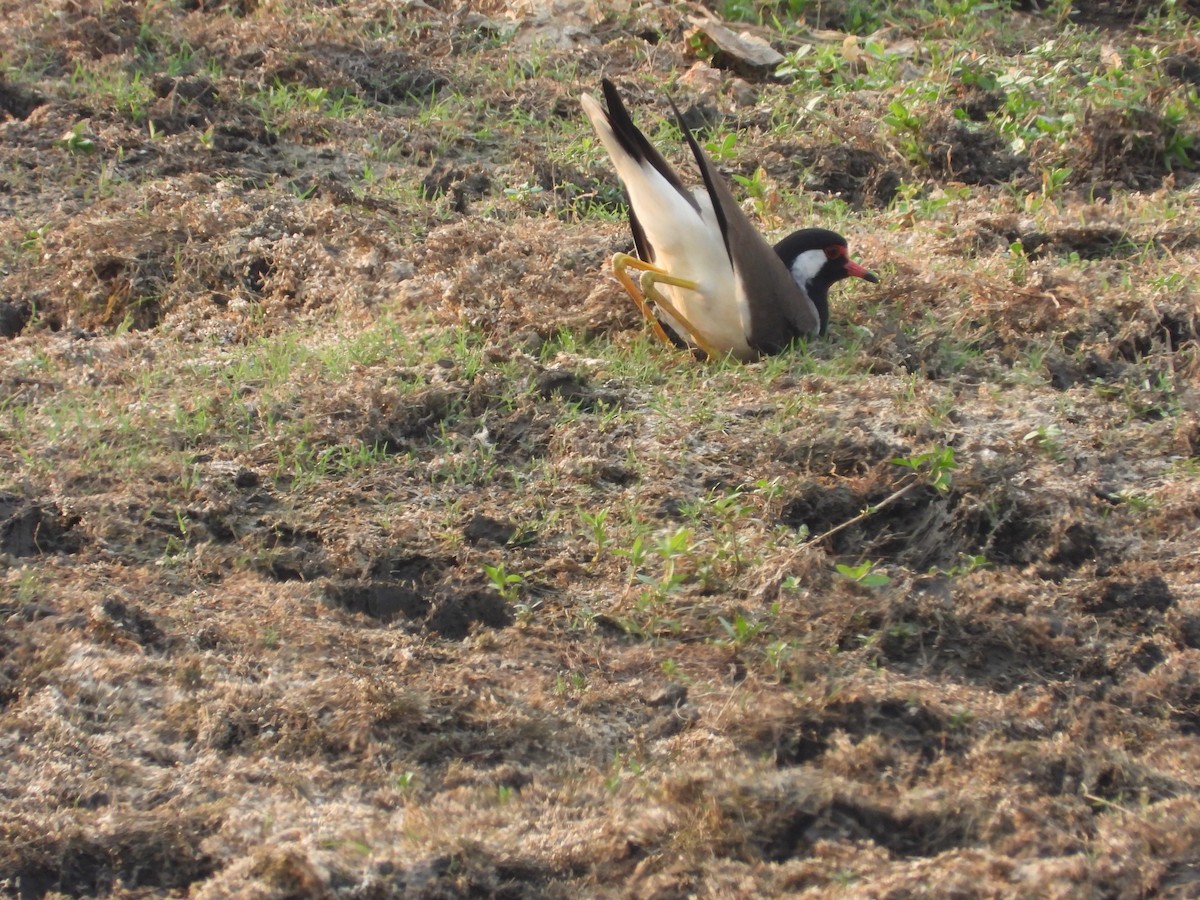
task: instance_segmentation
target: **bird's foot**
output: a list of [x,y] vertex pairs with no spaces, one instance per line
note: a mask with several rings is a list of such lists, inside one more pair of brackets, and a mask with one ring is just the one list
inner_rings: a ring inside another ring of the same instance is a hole
[[693,290],[697,289],[697,283],[659,270],[645,270],[641,276],[640,285],[642,290],[656,305],[667,313],[675,323],[682,328],[686,340],[703,351],[710,360],[720,359],[724,355],[702,336],[696,327],[674,307],[658,289],[657,284],[661,283]]
[[673,342],[666,333],[654,312],[646,301],[638,285],[626,270],[631,268],[646,271],[662,271],[638,258],[624,253],[616,253],[612,259],[612,267],[614,275],[646,319],[655,335],[666,345],[673,346]]
[[[672,275],[659,267],[628,254],[616,253],[612,261],[613,271],[615,276],[638,307],[656,335],[664,344],[674,347],[676,343],[666,332],[650,304],[647,297],[670,317],[684,333],[683,339],[703,351],[711,359],[718,359],[721,355],[673,305],[655,286],[660,283],[695,290],[697,286],[696,282]],[[642,272],[639,282],[635,283],[627,269],[636,269]]]

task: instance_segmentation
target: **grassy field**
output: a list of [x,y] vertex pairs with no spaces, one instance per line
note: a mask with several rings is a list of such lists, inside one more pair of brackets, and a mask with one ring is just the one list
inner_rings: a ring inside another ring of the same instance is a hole
[[[936,0],[920,4],[727,2],[706,12],[770,42],[783,61],[754,69],[706,40],[701,5],[249,0],[0,0],[0,874],[0,895],[15,897],[1156,897],[1200,897],[1200,8],[1192,0],[1018,4]],[[830,337],[756,364],[702,363],[657,344],[607,270],[611,254],[631,247],[619,186],[577,103],[606,76],[618,82],[637,121],[677,165],[691,171],[666,99],[673,96],[768,236],[810,223],[838,229],[883,283],[835,288]]]

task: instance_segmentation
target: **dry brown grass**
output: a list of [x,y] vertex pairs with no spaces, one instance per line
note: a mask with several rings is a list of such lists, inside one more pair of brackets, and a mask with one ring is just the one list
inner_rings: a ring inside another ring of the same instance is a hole
[[[608,209],[617,195],[607,164],[590,145],[574,99],[606,73],[623,81],[648,130],[664,107],[659,86],[690,66],[681,8],[605,6],[555,22],[509,4],[56,3],[0,2],[10,45],[0,79],[0,352],[0,889],[6,896],[383,897],[1192,897],[1200,890],[1200,632],[1197,183],[1194,121],[1172,119],[1175,102],[1195,101],[1197,46],[1187,33],[1168,34],[1147,5],[1079,4],[1080,35],[1037,13],[999,13],[973,38],[978,56],[956,58],[955,31],[979,26],[940,4],[925,23],[900,19],[876,38],[900,55],[895,80],[842,91],[836,54],[810,116],[785,85],[721,80],[704,102],[738,138],[728,169],[763,182],[753,212],[776,231],[804,215],[838,227],[885,283],[838,294],[831,339],[755,365],[699,365],[653,344],[604,268],[630,238]],[[1102,45],[1122,54],[1142,106],[1093,108],[1068,147],[1043,137],[1017,152],[989,118],[1009,100],[1002,87],[962,83],[934,59],[1038,65],[1025,51],[1065,34],[1077,85]],[[944,491],[892,462],[945,447],[958,463]],[[834,36],[797,29],[774,36],[782,48],[840,46]],[[923,118],[911,134],[880,124],[897,98]],[[852,9],[832,4],[819,25],[843,28]],[[881,584],[855,583],[847,569],[867,561]],[[1047,170],[1070,165],[1070,183],[1052,186]]]

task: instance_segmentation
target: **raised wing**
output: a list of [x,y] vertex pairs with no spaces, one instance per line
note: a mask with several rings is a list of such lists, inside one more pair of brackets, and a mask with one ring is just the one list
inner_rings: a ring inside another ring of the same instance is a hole
[[581,99],[584,110],[609,154],[625,189],[628,201],[630,226],[639,257],[653,263],[658,255],[636,210],[658,222],[678,221],[680,215],[702,216],[703,212],[695,196],[682,182],[678,175],[633,122],[615,87],[608,79],[603,79],[602,86],[607,109],[602,108],[592,96],[584,95]]
[[753,349],[766,354],[778,353],[797,337],[817,334],[822,326],[817,308],[788,270],[777,253],[766,241],[742,210],[723,178],[684,122],[675,103],[671,101],[678,123],[699,167],[736,276],[739,308],[743,311],[743,322],[748,342]]

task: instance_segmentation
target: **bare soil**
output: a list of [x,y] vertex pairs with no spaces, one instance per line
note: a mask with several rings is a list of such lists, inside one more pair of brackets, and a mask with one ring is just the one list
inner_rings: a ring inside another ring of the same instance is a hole
[[[1155,107],[1097,111],[1072,149],[1072,187],[1041,205],[1048,148],[1015,148],[987,124],[1003,93],[967,85],[946,87],[906,155],[880,126],[890,95],[872,90],[839,94],[810,127],[781,136],[770,115],[780,84],[721,72],[716,93],[680,98],[739,143],[726,169],[845,211],[837,226],[884,283],[837,293],[832,339],[761,364],[707,366],[655,345],[606,269],[611,254],[632,244],[625,225],[602,211],[621,196],[604,159],[562,152],[583,126],[576,96],[614,76],[647,127],[667,111],[658,86],[689,67],[686,8],[496,4],[0,2],[6,70],[0,96],[0,892],[11,897],[1200,897],[1200,407],[1197,396],[1200,249],[1194,124],[1165,121]],[[1150,3],[1079,3],[1077,21],[1119,49],[1140,42]],[[946,489],[910,481],[894,460],[949,446],[958,464]],[[1200,82],[1195,36],[1161,48],[1156,66],[1181,91]],[[1013,54],[1055,36],[1062,25],[1037,9],[1011,12]],[[130,101],[103,104],[83,73],[145,71]],[[769,197],[753,211],[772,234],[788,229]],[[886,582],[873,587],[837,571],[866,561]],[[506,597],[484,566],[522,576]],[[606,547],[584,518],[608,510]],[[486,111],[442,100],[486,95]],[[844,27],[836,3],[817,26]],[[926,206],[899,202],[913,184]]]

